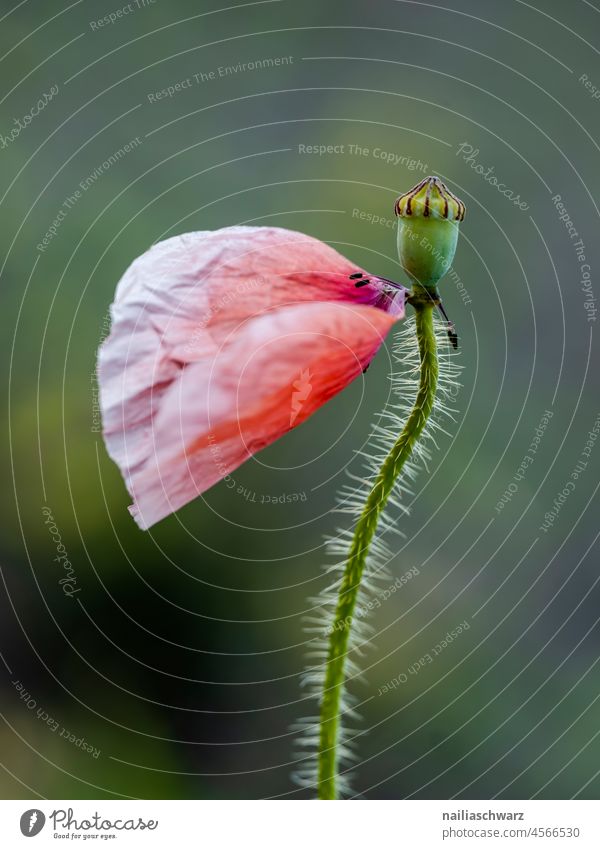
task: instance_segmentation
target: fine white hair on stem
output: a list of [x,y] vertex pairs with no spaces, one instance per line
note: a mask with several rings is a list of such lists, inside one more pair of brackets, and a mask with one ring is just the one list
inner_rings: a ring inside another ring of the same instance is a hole
[[[383,463],[395,444],[414,406],[420,380],[420,359],[414,319],[409,319],[395,337],[392,348],[394,370],[390,377],[392,386],[389,401],[377,416],[364,449],[356,452],[362,460],[361,472],[351,471],[348,475],[350,482],[342,487],[337,498],[335,512],[349,518],[348,523],[325,540],[327,584],[316,597],[309,599],[312,613],[305,617],[305,631],[310,635],[306,668],[300,683],[315,707],[314,714],[297,722],[291,729],[296,733],[298,767],[293,777],[297,785],[317,791],[317,755],[319,743],[319,715],[331,634],[340,623],[335,623],[338,597],[356,524],[364,509],[366,500]],[[432,412],[410,458],[404,465],[378,518],[377,531],[370,545],[351,623],[344,623],[349,629],[348,649],[344,667],[345,684],[342,694],[338,740],[338,766],[337,785],[341,796],[351,795],[349,768],[357,761],[356,744],[359,733],[355,727],[360,718],[356,710],[357,698],[349,692],[347,684],[355,685],[362,680],[360,660],[372,646],[371,639],[375,629],[363,618],[372,606],[371,600],[382,590],[382,583],[393,581],[387,566],[393,556],[394,540],[405,536],[397,525],[410,512],[407,503],[413,495],[412,487],[420,469],[428,471],[433,451],[438,448],[438,436],[449,435],[445,427],[448,421],[456,421],[454,403],[460,386],[459,379],[461,368],[456,359],[457,352],[449,345],[445,325],[435,321],[439,371],[438,384]]]

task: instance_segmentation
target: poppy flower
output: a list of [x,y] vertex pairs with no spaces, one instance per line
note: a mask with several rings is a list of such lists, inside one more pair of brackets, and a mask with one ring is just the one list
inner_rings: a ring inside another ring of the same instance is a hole
[[129,508],[140,528],[148,528],[224,478],[251,456],[301,423],[366,369],[392,325],[404,315],[406,288],[369,274],[320,240],[281,228],[235,226],[214,231],[188,233],[158,243],[132,263],[119,283],[112,309],[112,331],[99,350],[98,373],[104,437],[110,457],[118,464],[134,504]]

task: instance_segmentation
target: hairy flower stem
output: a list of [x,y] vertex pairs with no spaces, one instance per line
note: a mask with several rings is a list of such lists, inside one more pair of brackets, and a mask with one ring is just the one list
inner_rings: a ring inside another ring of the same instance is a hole
[[420,378],[418,392],[411,412],[401,432],[378,473],[356,525],[338,597],[334,620],[331,626],[320,715],[318,758],[318,799],[336,799],[337,757],[341,700],[352,619],[369,548],[375,533],[380,515],[403,467],[409,457],[427,422],[433,407],[438,378],[438,365],[433,320],[433,311],[436,301],[422,293],[410,299],[416,313],[416,330],[420,359]]

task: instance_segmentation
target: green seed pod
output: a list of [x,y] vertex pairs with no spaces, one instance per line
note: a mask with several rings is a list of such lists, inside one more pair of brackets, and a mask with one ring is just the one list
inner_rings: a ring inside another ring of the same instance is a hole
[[424,179],[409,191],[398,198],[395,205],[395,211],[398,218],[398,227],[397,238],[400,263],[414,284],[435,292],[437,282],[449,269],[454,257],[458,236],[458,223],[464,219],[465,211],[465,204],[454,196],[438,177],[431,176]]

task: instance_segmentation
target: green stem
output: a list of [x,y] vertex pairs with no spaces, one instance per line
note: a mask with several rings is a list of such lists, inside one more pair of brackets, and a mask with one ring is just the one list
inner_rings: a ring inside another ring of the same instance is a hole
[[414,405],[402,431],[379,471],[356,525],[339,593],[334,622],[332,623],[321,707],[318,758],[318,799],[336,799],[337,757],[341,699],[344,683],[344,674],[352,619],[369,548],[377,527],[379,517],[392,490],[395,482],[425,426],[433,407],[438,377],[438,365],[433,320],[434,301],[430,297],[421,298],[410,299],[416,311],[416,329],[420,358],[420,383]]

